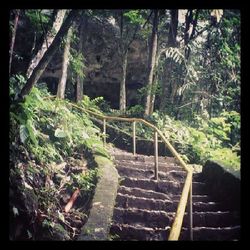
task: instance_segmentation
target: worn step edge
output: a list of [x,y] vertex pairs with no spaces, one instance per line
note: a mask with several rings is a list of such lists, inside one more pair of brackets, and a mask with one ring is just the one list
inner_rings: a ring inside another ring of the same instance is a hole
[[[118,165],[117,168],[120,176],[136,177],[143,177],[150,178],[154,177],[154,168],[150,169],[145,169],[134,167],[133,168],[122,165]],[[165,172],[161,171],[158,171],[158,174],[159,178],[163,179],[164,178],[169,178],[184,179],[186,176],[187,174],[184,170],[180,170],[172,169]]]
[[[123,236],[118,240],[140,240],[144,241],[149,240],[167,240],[168,235],[171,227],[167,227],[163,229],[159,228],[152,228],[143,226],[137,223],[131,224],[121,224],[115,223],[113,224],[112,224],[110,233],[112,234],[114,233]],[[157,238],[161,237],[160,238],[160,239]]]
[[[134,155],[131,153],[122,153],[124,152],[115,153],[113,152],[112,154],[115,158],[117,160],[126,160],[135,161],[150,162],[154,162],[154,156],[150,156],[138,154]],[[158,159],[160,163],[168,162],[175,163],[178,161],[173,157],[161,156],[160,156],[159,155]]]
[[[158,192],[169,194],[181,194],[182,188],[183,190],[184,183],[183,181],[163,180],[159,180],[157,183],[157,181],[153,179],[141,178],[135,178],[124,176],[121,179],[120,185],[123,186],[134,188],[139,188],[147,190],[152,190]],[[205,183],[201,182],[193,182],[193,193],[194,195],[203,194],[207,194],[206,190],[204,189],[205,187]]]
[[[209,195],[205,194],[206,195],[200,195],[202,194],[195,195],[193,194],[192,196],[193,202],[200,201],[206,202],[208,201],[212,201]],[[173,195],[175,194],[171,195],[171,199],[174,201],[179,201],[181,196],[182,195],[177,195],[179,194],[175,195]]]
[[152,198],[138,197],[131,195],[126,194],[122,194],[118,193],[116,200],[116,207],[130,208],[149,209],[163,211],[174,211],[177,209],[178,203],[179,202],[173,202],[170,200],[154,199]]
[[[132,168],[135,167],[135,166],[139,168],[148,169],[148,168],[153,169],[155,163],[153,162],[140,162],[131,160],[115,160],[115,164],[119,166],[124,166],[125,164],[128,168]],[[166,170],[170,169],[183,170],[183,168],[181,166],[174,163],[164,162],[166,163],[160,162],[158,164],[159,169],[166,169]]]
[[120,186],[118,190],[119,193],[124,194],[133,195],[137,197],[153,198],[158,199],[165,199],[170,200],[171,198],[171,197],[164,193],[159,192],[151,190],[150,190],[134,187]]
[[99,155],[95,155],[95,160],[98,165],[100,174],[96,187],[95,192],[93,199],[92,206],[88,220],[82,228],[79,236],[77,240],[80,241],[89,240],[87,241],[98,240],[105,240],[109,239],[109,232],[112,219],[113,215],[114,206],[118,188],[118,174],[112,162],[106,158]]
[[[240,232],[241,228],[239,224],[235,226],[219,227],[193,227],[193,230],[194,240],[210,241],[213,240],[219,241],[230,240],[238,240],[240,237]],[[188,232],[187,228],[182,228],[182,230],[180,240],[187,240],[188,238]]]
[[[113,219],[113,223],[124,224],[128,224],[139,223],[146,227],[159,228],[163,229],[167,226],[171,226],[173,222],[175,216],[175,212],[168,212],[156,210],[141,209],[135,208],[129,208],[125,209],[120,207],[114,209]],[[227,219],[231,214],[230,210],[223,212],[193,212],[193,222],[194,228],[231,228],[235,226],[240,224],[235,222],[233,218],[227,222],[225,220],[225,215]],[[187,211],[185,213],[183,224],[183,228],[187,228],[188,224],[189,217]],[[213,219],[214,215],[217,221],[213,222]],[[206,218],[210,218],[209,221],[206,220]],[[219,224],[218,222],[223,222]]]
[[[204,226],[209,227],[231,227],[239,224],[240,220],[238,214],[230,211],[213,211],[199,212],[195,211],[194,213],[193,211],[193,223],[194,227],[200,227]],[[183,224],[184,227],[189,224],[189,218],[188,213],[185,213]]]
[[[123,194],[118,192],[116,199],[116,207],[131,208],[150,209],[162,211],[168,211],[172,212],[176,211],[179,201],[175,201],[164,199],[160,199],[141,197],[135,196],[132,194]],[[216,212],[220,210],[220,203],[216,202],[193,202],[193,211],[196,212],[208,211],[212,211]]]
[[139,223],[147,227],[158,228],[162,228],[163,230],[166,226],[170,226],[172,224],[175,214],[175,212],[168,212],[156,210],[149,209],[127,208],[127,209],[119,207],[114,208],[113,221],[116,223],[122,224],[126,224]]

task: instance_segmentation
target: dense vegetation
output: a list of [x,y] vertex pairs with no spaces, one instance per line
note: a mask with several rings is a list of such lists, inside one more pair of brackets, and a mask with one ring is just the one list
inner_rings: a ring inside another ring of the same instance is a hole
[[[240,34],[240,12],[236,10],[203,10],[199,9],[179,10],[150,10],[146,9],[130,10],[23,10],[10,10],[10,51],[9,72],[10,106],[10,217],[10,239],[52,239],[67,240],[76,238],[82,225],[86,222],[91,201],[98,175],[94,155],[99,154],[110,157],[102,142],[102,132],[93,122],[84,107],[103,114],[144,118],[156,125],[176,148],[186,162],[203,165],[209,158],[218,161],[235,172],[240,173],[240,123]],[[137,136],[152,140],[152,131],[144,126],[137,124]],[[71,197],[78,189],[80,197],[68,213],[64,209]],[[131,134],[131,126],[125,123],[113,122],[112,124]],[[97,80],[102,83],[95,87]],[[74,101],[80,109],[73,106]]]
[[[73,239],[78,236],[81,226],[86,222],[89,208],[94,189],[98,176],[98,170],[94,161],[93,154],[100,154],[106,157],[110,157],[103,146],[99,128],[94,125],[87,114],[71,106],[68,101],[59,99],[53,100],[45,89],[39,89],[34,87],[23,103],[16,105],[11,105],[10,110],[10,201],[11,226],[10,237],[13,239],[45,239],[66,240]],[[65,213],[64,208],[71,196],[76,190],[80,190],[80,198],[78,198],[74,209],[71,209],[70,213]],[[86,96],[78,106],[95,108],[95,101],[90,101]],[[24,222],[21,218],[25,218]]]

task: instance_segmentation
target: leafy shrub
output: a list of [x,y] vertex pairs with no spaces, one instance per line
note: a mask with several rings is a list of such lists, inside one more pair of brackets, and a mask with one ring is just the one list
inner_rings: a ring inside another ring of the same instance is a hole
[[18,93],[19,93],[25,84],[26,82],[26,77],[21,74],[14,74],[16,75],[12,75],[9,80],[9,92],[10,98],[11,96],[13,100],[14,98],[17,92]]
[[[30,151],[35,157],[38,162],[43,163],[47,163],[52,161],[59,162],[65,157],[69,156],[78,148],[82,145],[88,150],[102,154],[108,157],[106,150],[102,146],[102,142],[100,136],[100,129],[94,125],[87,114],[72,107],[67,100],[53,99],[48,98],[48,94],[45,89],[41,90],[33,88],[30,94],[26,97],[25,102],[20,104],[20,113],[16,114],[13,110],[10,116],[20,124],[20,139],[22,143],[26,145]],[[91,101],[86,95],[81,105],[85,107],[94,109],[99,111],[96,105],[103,98],[97,98]]]
[[[230,135],[234,126],[235,131],[239,132],[239,124],[238,113],[225,113],[218,117],[213,118],[209,120],[203,120],[200,116],[196,116],[192,127],[185,122],[176,120],[165,114],[155,111],[149,119],[149,121],[157,126],[161,130],[164,135],[188,163],[204,164],[206,160],[211,159],[219,161],[235,169],[240,169],[240,157],[235,153],[240,151],[239,142],[233,148],[230,142]],[[153,135],[152,131],[153,130],[142,124],[138,123],[136,127],[136,133],[138,137],[142,137],[151,140]],[[124,130],[131,134],[132,129],[130,124],[122,123],[116,123],[116,126],[123,130]],[[235,119],[235,124],[228,122]]]
[[141,105],[135,105],[128,109],[127,113],[128,113],[130,117],[142,117],[144,112],[144,107]]
[[[204,164],[206,160],[211,159],[215,160],[220,161],[226,165],[230,166],[235,169],[240,169],[240,157],[232,150],[240,150],[238,144],[236,146],[238,147],[232,148],[229,143],[230,139],[229,138],[231,131],[232,124],[228,123],[229,120],[222,116],[210,119],[211,120],[206,121],[199,117],[196,117],[196,127],[194,128],[189,126],[183,122],[175,120],[166,115],[155,113],[152,116],[155,121],[166,137],[173,145],[177,147],[177,151],[184,155],[193,163]],[[238,116],[234,114],[236,117]]]

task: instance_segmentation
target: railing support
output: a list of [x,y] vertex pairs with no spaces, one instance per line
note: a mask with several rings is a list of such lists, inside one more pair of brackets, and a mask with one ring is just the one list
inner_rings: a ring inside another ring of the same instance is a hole
[[155,160],[155,178],[158,182],[158,134],[156,130],[154,133],[154,144]]
[[103,143],[105,147],[106,144],[106,120],[104,117],[103,122]]
[[132,134],[133,140],[133,153],[135,156],[136,152],[136,123],[134,120],[132,124],[133,132],[133,136]]
[[189,226],[190,240],[193,241],[193,215],[192,200],[192,181],[190,185],[189,196]]

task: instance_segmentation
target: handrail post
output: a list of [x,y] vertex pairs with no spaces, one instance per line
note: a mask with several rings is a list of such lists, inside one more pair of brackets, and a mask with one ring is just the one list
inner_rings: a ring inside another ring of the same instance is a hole
[[137,154],[136,153],[136,123],[134,120],[132,124],[133,132],[133,155]]
[[106,120],[104,117],[103,122],[103,143],[105,147],[106,144]]
[[157,131],[154,131],[154,143],[155,159],[155,178],[158,182],[158,135]]
[[192,181],[190,185],[189,196],[189,226],[190,240],[193,241],[193,216],[192,201]]

